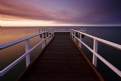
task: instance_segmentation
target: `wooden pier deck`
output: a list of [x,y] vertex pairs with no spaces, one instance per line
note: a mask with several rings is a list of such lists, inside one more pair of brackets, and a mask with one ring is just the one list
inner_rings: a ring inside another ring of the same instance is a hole
[[64,33],[65,32],[61,33],[55,33],[55,37],[54,38],[51,42],[45,49],[42,53],[38,60],[36,61],[29,71],[26,72],[20,81],[101,81],[90,65],[88,63],[81,53],[77,48],[70,38],[69,33]]

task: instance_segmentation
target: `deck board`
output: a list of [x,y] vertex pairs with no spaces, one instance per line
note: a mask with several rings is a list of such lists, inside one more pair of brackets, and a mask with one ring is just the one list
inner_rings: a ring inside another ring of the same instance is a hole
[[69,36],[69,33],[55,33],[55,37],[45,50],[43,53],[35,63],[33,67],[25,74],[21,81],[100,81],[97,75],[96,74],[85,59],[82,54],[80,54],[79,50],[77,48],[74,44]]

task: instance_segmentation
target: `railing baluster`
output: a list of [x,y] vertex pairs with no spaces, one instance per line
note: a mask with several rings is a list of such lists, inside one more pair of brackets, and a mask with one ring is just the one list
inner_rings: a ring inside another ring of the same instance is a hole
[[[74,31],[72,33],[74,36]],[[74,41],[74,37],[73,35],[73,39]]]
[[[82,42],[82,37],[80,32],[79,34],[79,38]],[[79,47],[82,48],[81,42],[79,42]]]
[[72,31],[70,29],[70,36],[72,39]]
[[[46,39],[44,42],[44,48],[46,45]],[[45,40],[46,37],[46,32],[44,38]]]
[[[98,48],[98,42],[95,38],[93,44],[93,49],[97,54]],[[96,55],[93,54],[93,58],[92,63],[93,63],[96,68],[97,66],[97,59]]]
[[71,29],[71,37],[73,40],[73,31]]
[[42,50],[44,47],[44,40],[43,42],[44,38],[44,32],[42,35],[42,42],[43,40],[42,45]]
[[[48,44],[48,40],[49,40],[47,37],[46,42],[46,44]],[[48,37],[48,33],[48,31],[46,36]]]
[[75,36],[74,38],[75,34],[73,30],[73,36],[74,34],[73,39],[75,42]]
[[71,37],[73,40],[73,31],[71,31]]
[[[27,53],[30,49],[30,44],[29,40],[30,39],[26,40],[26,44],[25,49]],[[27,54],[26,59],[26,67],[28,67],[30,63],[30,54]]]
[[[75,37],[76,36],[76,32],[74,30],[74,35]],[[76,42],[76,38],[74,37],[74,41]]]

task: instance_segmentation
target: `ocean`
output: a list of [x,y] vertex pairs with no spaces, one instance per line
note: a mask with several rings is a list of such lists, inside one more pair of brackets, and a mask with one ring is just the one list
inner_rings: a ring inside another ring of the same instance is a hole
[[[86,30],[83,32],[85,32],[92,35],[109,41],[119,44],[121,44],[121,36],[120,38],[121,32],[121,27],[117,26],[119,27],[114,26],[108,27],[101,26],[97,27],[87,26],[84,26],[80,27],[63,27],[61,28],[81,30]],[[0,30],[0,44],[4,44],[15,40],[29,36],[33,34],[35,34],[39,32],[39,28],[37,27],[29,27],[31,28],[25,27],[20,27],[22,28],[14,27],[10,28],[8,27],[1,27]],[[0,70],[1,70],[16,59],[23,54],[24,54],[25,50],[24,48],[25,42],[23,42],[16,45],[6,49],[2,50],[0,50]],[[120,60],[121,56],[121,51],[108,46],[101,43],[99,43],[98,52],[99,54],[110,62],[114,65],[120,70],[121,70],[121,64]],[[113,72],[104,64],[99,60],[98,61],[97,68],[106,81],[121,81],[121,78]],[[24,69],[25,71],[25,59],[22,60],[24,61],[22,61],[18,64],[10,71],[1,78],[0,81],[15,81],[15,80],[20,74]],[[93,40],[85,36],[82,40],[92,48]],[[92,53],[90,53],[88,49],[86,49],[83,45],[82,48],[83,51],[90,60],[91,62],[92,58]],[[40,40],[42,40],[38,37],[36,37],[30,40],[31,46],[32,47]],[[36,48],[35,51],[32,52],[31,58],[32,58],[34,57],[38,55],[34,55],[35,52],[40,52],[38,48]],[[50,27],[53,28],[57,28],[55,27]],[[62,27],[57,27],[60,28]]]
[[[86,29],[86,33],[90,34],[97,37],[110,41],[121,45],[121,36],[120,38],[121,32],[121,27],[85,27],[87,28],[83,27]],[[113,48],[102,43],[99,43],[98,46],[98,53],[104,58],[119,69],[120,71],[121,69],[121,51]],[[108,67],[98,59],[97,66],[98,71],[99,71],[106,81],[121,81],[121,78],[110,69],[108,68],[110,67]],[[82,49],[83,51],[87,56],[90,60],[91,62],[92,60],[92,53],[87,49],[83,46]],[[87,37],[83,38],[82,40],[92,48],[94,47],[92,47],[93,43],[93,40]]]

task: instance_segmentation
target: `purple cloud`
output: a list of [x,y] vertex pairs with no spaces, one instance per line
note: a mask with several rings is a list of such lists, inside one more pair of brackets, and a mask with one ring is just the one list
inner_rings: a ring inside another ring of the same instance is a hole
[[62,23],[84,24],[82,23],[91,24],[121,24],[121,1],[119,0],[28,0],[30,1],[24,0],[0,0],[0,14],[8,15],[13,16],[25,18],[29,19],[40,20],[45,20],[54,21]]

